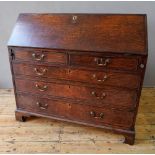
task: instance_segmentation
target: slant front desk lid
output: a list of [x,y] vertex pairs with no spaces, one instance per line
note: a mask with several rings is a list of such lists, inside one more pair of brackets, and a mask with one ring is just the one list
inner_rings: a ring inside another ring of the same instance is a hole
[[8,46],[32,47],[41,48],[60,49],[69,50],[92,51],[103,52],[124,53],[143,54],[143,55],[147,54],[147,40],[146,15],[138,14],[126,14],[128,15],[120,14],[20,14],[17,20],[16,24],[9,41]]

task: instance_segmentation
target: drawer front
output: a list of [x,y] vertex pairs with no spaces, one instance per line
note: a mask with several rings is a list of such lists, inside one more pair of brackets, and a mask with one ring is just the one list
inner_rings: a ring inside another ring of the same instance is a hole
[[79,66],[95,68],[97,67],[101,69],[104,68],[117,69],[131,71],[135,71],[137,70],[138,62],[138,58],[136,57],[102,57],[94,56],[82,55],[71,54],[70,57],[70,64],[74,66]]
[[13,63],[13,66],[14,74],[18,76],[23,75],[25,75],[33,77],[43,77],[57,79],[71,80],[72,81],[85,82],[91,84],[96,84],[101,86],[105,86],[105,85],[121,87],[132,88],[138,88],[139,86],[140,80],[140,76],[132,74],[115,72],[109,71],[93,71],[74,69],[58,67],[50,67],[43,65],[31,65],[27,64]]
[[122,126],[122,128],[129,128],[132,126],[133,120],[133,113],[106,109],[104,108],[98,108],[91,106],[76,104],[64,102],[65,101],[51,100],[46,98],[42,98],[31,96],[27,96],[19,94],[17,98],[18,106],[19,109],[23,109],[32,112],[46,115],[58,117],[67,119],[75,121],[84,122],[92,124],[101,125],[120,126]]
[[52,83],[36,81],[24,80],[20,79],[16,79],[15,82],[17,91],[24,92],[30,92],[36,94],[44,95],[48,95],[56,97],[68,98],[81,101],[81,102],[84,101],[90,102],[92,104],[98,104],[103,106],[106,105],[118,108],[124,107],[128,107],[132,108],[135,103],[137,96],[136,92],[135,91],[120,89],[116,89],[108,87],[105,87],[101,89],[94,88],[82,86],[78,86],[65,84]]
[[62,64],[66,64],[67,62],[67,58],[66,53],[62,52],[58,52],[54,50],[47,50],[31,49],[24,49],[20,48],[15,50],[15,60],[22,61],[27,61],[40,62],[55,63]]

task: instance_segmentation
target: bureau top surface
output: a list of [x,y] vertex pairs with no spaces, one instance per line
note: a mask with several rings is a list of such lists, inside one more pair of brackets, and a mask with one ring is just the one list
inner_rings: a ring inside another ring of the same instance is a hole
[[11,36],[8,43],[8,46],[31,47],[41,48],[58,49],[68,50],[89,51],[103,52],[124,53],[143,54],[147,54],[147,36],[146,19],[146,15],[138,14],[76,14],[31,14],[20,14],[18,18]]

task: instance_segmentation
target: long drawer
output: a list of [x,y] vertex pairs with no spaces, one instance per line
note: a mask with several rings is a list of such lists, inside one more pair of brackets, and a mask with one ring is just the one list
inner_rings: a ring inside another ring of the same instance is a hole
[[96,84],[102,86],[108,85],[110,86],[123,87],[130,88],[134,89],[139,87],[140,81],[140,76],[133,74],[118,72],[110,71],[92,71],[86,70],[61,67],[48,66],[44,65],[36,65],[24,63],[13,63],[13,70],[15,75],[18,76],[22,75],[31,76],[32,78],[39,77],[43,77],[57,79],[68,80],[81,82],[85,82],[91,84],[89,85]]
[[26,79],[22,79],[16,78],[15,81],[16,86],[16,90],[19,92],[27,92],[35,94],[43,95],[47,95],[55,97],[63,98],[67,98],[75,100],[83,101],[87,101],[93,104],[107,105],[112,107],[119,108],[126,107],[131,108],[135,105],[137,97],[137,93],[133,90],[118,89],[109,87],[99,88],[82,86],[72,85],[67,84],[55,83],[44,82]]
[[133,118],[134,114],[131,112],[127,112],[112,110],[107,109],[103,108],[99,108],[91,106],[76,104],[71,103],[62,101],[63,100],[51,100],[47,98],[40,98],[35,96],[18,94],[17,96],[18,109],[22,109],[31,112],[44,115],[57,117],[71,120],[76,121],[83,122],[91,124],[101,125],[118,126],[123,128],[126,129],[131,127],[133,122]]

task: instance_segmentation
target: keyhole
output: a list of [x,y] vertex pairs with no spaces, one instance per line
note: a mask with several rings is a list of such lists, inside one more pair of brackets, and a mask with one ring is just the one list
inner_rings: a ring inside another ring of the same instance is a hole
[[73,23],[76,23],[77,19],[77,16],[72,16],[72,19]]
[[68,108],[71,108],[71,104],[68,104]]

